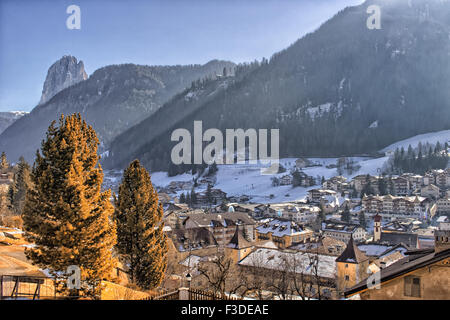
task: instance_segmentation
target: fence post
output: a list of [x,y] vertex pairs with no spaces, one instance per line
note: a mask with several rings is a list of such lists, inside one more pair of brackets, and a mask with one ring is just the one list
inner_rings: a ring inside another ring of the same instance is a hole
[[189,300],[189,293],[190,293],[188,288],[186,288],[182,287],[184,288],[179,288],[179,300]]

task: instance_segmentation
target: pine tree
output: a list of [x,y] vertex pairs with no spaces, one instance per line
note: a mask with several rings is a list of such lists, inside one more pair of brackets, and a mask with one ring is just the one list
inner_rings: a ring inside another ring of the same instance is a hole
[[190,195],[190,200],[192,205],[198,204],[197,203],[197,196],[194,188],[192,188]]
[[361,226],[365,229],[367,225],[365,216],[364,211],[360,211],[359,216],[359,222]]
[[190,207],[192,204],[192,202],[191,197],[189,193],[186,193],[186,202]]
[[326,220],[326,215],[324,206],[321,202],[320,205],[320,210],[318,216],[319,221],[322,222]]
[[216,162],[213,162],[208,168],[208,174],[206,175],[210,176],[216,173],[218,170]]
[[343,212],[341,216],[341,220],[345,222],[350,222],[351,218],[350,211],[347,204],[346,204]]
[[[435,153],[437,153],[442,150],[442,148],[440,142],[438,141],[435,146]],[[2,154],[2,158],[3,160],[3,156]]]
[[179,201],[181,203],[186,203],[186,197],[184,193],[181,193]]
[[378,183],[378,188],[381,196],[382,195],[386,195],[388,192],[388,187],[385,178],[382,176],[381,176]]
[[211,184],[208,184],[207,188],[206,193],[205,193],[208,204],[211,204],[213,201],[212,188]]
[[303,181],[303,177],[300,172],[296,169],[292,172],[292,186],[295,187],[301,186]]
[[163,232],[164,225],[162,221],[163,215],[163,208],[158,199],[158,194],[152,185],[148,171],[142,166],[138,160],[134,160],[125,171],[121,185],[119,187],[119,192],[116,204],[115,218],[117,223],[117,231],[118,239],[117,246],[119,253],[121,253],[129,265],[129,273],[133,282],[143,289],[155,288],[161,284],[167,265],[167,247],[165,234]]
[[3,151],[0,157],[0,170],[4,170],[9,168],[9,163],[7,159],[5,151],[4,153]]
[[367,174],[366,177],[365,184],[361,192],[361,198],[363,198],[364,194],[369,195],[375,194],[374,193],[374,191],[371,185],[371,183],[370,178],[371,178],[369,174]]
[[[26,255],[36,265],[48,269],[57,280],[57,291],[73,296],[77,294],[99,299],[101,292],[101,281],[111,277],[115,261],[112,250],[116,240],[115,226],[112,219],[114,209],[110,201],[110,191],[101,192],[103,173],[98,161],[97,149],[99,143],[95,132],[78,114],[65,117],[61,116],[58,127],[52,121],[41,147],[41,152],[37,152],[32,174],[33,187],[27,193],[23,214],[27,240],[35,244],[34,248],[26,249]],[[74,265],[80,267],[81,289],[68,289],[67,285],[68,267]]]
[[15,175],[13,184],[11,184],[8,195],[9,197],[11,210],[16,214],[22,214],[26,194],[31,185],[30,167],[23,157],[20,157],[18,165],[17,173]]

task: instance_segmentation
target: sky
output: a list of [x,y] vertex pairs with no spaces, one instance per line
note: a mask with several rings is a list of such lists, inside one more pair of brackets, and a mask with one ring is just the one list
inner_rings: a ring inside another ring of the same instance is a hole
[[[339,11],[348,6],[362,4],[363,0],[148,0],[0,0],[0,111],[24,110],[29,111],[36,106],[40,98],[44,81],[49,67],[64,55],[72,55],[83,61],[88,76],[97,69],[110,64],[131,63],[150,65],[203,64],[213,59],[229,60],[238,63],[270,58],[273,54],[285,48],[306,34],[313,31]],[[79,6],[81,11],[81,29],[69,30],[65,24],[70,15],[65,10],[72,4]]]

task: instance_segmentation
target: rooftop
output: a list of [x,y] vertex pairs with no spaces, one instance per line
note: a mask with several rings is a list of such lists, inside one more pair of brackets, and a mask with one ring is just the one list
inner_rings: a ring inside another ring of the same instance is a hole
[[358,248],[354,242],[353,237],[354,236],[351,236],[346,248],[343,252],[336,260],[336,262],[358,263],[358,264],[366,260],[368,260],[368,257],[360,250]]
[[[259,267],[274,270],[283,270],[284,261],[294,261],[297,268],[296,273],[312,274],[311,261],[312,254],[303,252],[292,252],[263,248],[259,248],[240,261],[238,265]],[[334,279],[336,274],[335,258],[334,256],[322,255],[318,254],[318,275],[321,277]]]
[[350,223],[342,222],[344,221],[332,220],[325,220],[322,224],[322,230],[325,231],[341,232],[346,233],[353,233],[356,229],[362,227],[358,224]]
[[270,233],[274,236],[278,237],[298,235],[310,231],[310,230],[300,225],[293,221],[280,219],[274,219],[265,223],[257,228],[258,233],[265,234]]
[[[445,250],[440,252],[436,252],[432,249],[426,249],[424,250],[416,250],[408,252],[405,258],[401,259],[387,267],[381,270],[380,278],[381,284],[387,281],[398,277],[411,272],[420,268],[425,267],[434,263],[450,257],[450,249]],[[351,288],[345,291],[345,296],[348,297],[363,291],[367,290],[367,281],[365,280]]]
[[413,233],[395,232],[383,232],[382,231],[381,236],[379,243],[392,245],[396,245],[402,243],[410,247],[411,248],[417,248],[418,244],[418,235]]
[[175,229],[171,234],[171,238],[177,250],[181,252],[185,251],[196,250],[206,248],[213,246],[217,246],[217,243],[212,233],[208,229],[204,228],[190,228],[188,229]]
[[252,246],[252,244],[245,239],[243,235],[241,229],[240,231],[238,226],[237,225],[236,230],[234,235],[232,238],[227,246],[227,247],[237,249],[247,248]]
[[224,212],[226,213],[214,214],[195,214],[189,215],[188,219],[184,221],[187,222],[187,220],[191,221],[199,227],[226,227],[240,225],[245,225],[254,224],[255,222],[250,218],[247,213],[239,212]]

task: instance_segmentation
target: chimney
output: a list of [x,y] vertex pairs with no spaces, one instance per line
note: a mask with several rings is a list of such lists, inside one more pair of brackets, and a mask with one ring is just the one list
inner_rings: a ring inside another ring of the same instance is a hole
[[450,249],[450,230],[435,230],[434,234],[435,238],[435,253],[437,253],[445,250]]

